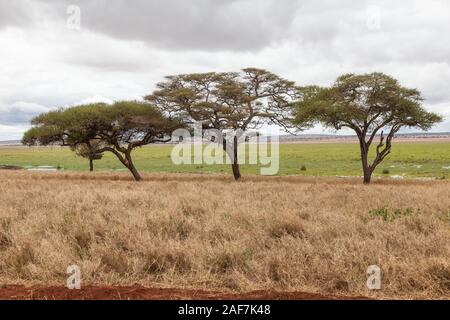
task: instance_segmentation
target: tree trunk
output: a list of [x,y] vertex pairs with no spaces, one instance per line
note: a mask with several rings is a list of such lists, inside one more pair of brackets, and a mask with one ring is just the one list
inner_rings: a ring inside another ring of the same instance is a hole
[[93,159],[89,159],[89,164],[90,172],[93,172],[94,170],[94,168]]
[[228,155],[231,161],[231,166],[233,174],[235,180],[238,181],[241,179],[240,166],[239,168],[238,157],[238,139],[235,135],[233,142],[233,146],[232,150],[228,150],[227,146],[229,145],[225,139],[223,141],[223,148],[224,150]]
[[134,165],[134,164],[131,157],[131,152],[125,154],[127,161],[127,168],[129,169],[133,176],[136,181],[141,181],[143,180],[140,174]]
[[364,184],[370,184],[371,182],[372,174],[373,172],[368,162],[368,158],[369,148],[366,142],[360,139],[361,153],[362,166],[364,179]]
[[137,170],[134,166],[135,165],[131,165],[128,169],[130,170],[133,176],[136,181],[141,181],[143,180],[141,176]]
[[238,181],[241,179],[240,168],[239,169],[239,164],[232,164],[232,169],[235,180]]
[[370,169],[368,169],[364,171],[364,184],[369,184],[371,183],[372,173]]
[[233,143],[233,151],[232,166],[232,170],[234,177],[235,181],[239,181],[241,179],[240,166],[239,168],[238,157],[238,137],[236,136],[234,136]]

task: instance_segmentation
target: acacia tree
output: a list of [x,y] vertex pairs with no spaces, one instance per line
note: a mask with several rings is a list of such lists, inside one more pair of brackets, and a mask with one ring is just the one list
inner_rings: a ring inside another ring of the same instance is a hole
[[[239,180],[241,176],[238,159],[238,145],[241,141],[239,134],[247,130],[258,129],[263,123],[274,124],[287,128],[292,121],[289,104],[297,98],[297,88],[294,83],[265,70],[253,68],[248,68],[239,73],[230,72],[224,73],[216,73],[188,74],[168,76],[165,81],[157,84],[157,90],[145,98],[149,102],[170,115],[175,115],[183,120],[187,125],[196,122],[202,122],[202,129],[215,129],[223,133],[217,142],[223,146],[231,161],[232,170],[235,180]],[[226,136],[225,131],[234,130],[232,137]]]
[[[419,90],[402,87],[398,81],[387,75],[380,73],[373,73],[360,75],[350,74],[340,76],[330,88],[322,88],[315,86],[302,88],[302,97],[299,101],[292,104],[295,114],[294,124],[301,128],[307,128],[319,123],[337,130],[348,128],[355,132],[359,140],[364,178],[364,183],[369,184],[374,171],[381,162],[391,153],[392,143],[396,133],[403,127],[428,130],[435,124],[442,121],[441,117],[434,113],[427,112],[422,106],[422,98]],[[376,153],[371,163],[369,159],[369,152],[374,140],[379,136],[379,142],[375,149]]]
[[79,156],[85,158],[89,160],[89,171],[92,172],[94,171],[94,161],[97,160],[101,160],[103,157],[103,153],[99,153],[99,151],[102,147],[102,143],[100,141],[96,140],[92,140],[87,143],[81,144],[71,147],[72,151],[73,151]]
[[98,155],[107,152],[113,153],[125,167],[129,169],[136,181],[142,180],[141,176],[134,165],[132,157],[132,151],[139,147],[158,142],[167,142],[171,139],[166,137],[174,130],[180,127],[180,123],[175,119],[170,119],[166,117],[158,110],[147,103],[133,101],[129,102],[124,101],[109,105],[100,103],[73,107],[49,112],[38,116],[31,121],[33,126],[24,136],[22,142],[27,145],[55,145],[68,146],[75,150],[80,146],[92,145],[94,143],[101,144],[100,148],[95,150]]

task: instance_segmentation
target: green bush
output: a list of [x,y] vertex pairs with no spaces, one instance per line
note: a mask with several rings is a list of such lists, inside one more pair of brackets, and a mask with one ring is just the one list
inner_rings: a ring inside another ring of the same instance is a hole
[[450,222],[450,211],[446,212],[448,213],[444,213],[443,218],[444,221]]
[[392,221],[402,217],[408,216],[412,216],[413,214],[417,215],[421,214],[421,210],[419,208],[415,210],[411,208],[401,209],[397,209],[393,210],[388,208],[389,207],[381,207],[383,208],[374,209],[369,211],[370,216],[375,217],[380,217],[385,221]]

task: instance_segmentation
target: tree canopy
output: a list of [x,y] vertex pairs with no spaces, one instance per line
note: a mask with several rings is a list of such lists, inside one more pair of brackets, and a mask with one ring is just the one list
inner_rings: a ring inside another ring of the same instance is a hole
[[181,127],[180,121],[168,118],[159,110],[147,103],[134,101],[123,101],[109,105],[101,103],[84,105],[53,111],[39,115],[32,120],[32,128],[24,134],[23,143],[27,145],[56,145],[67,146],[76,149],[82,146],[90,148],[95,144],[102,146],[95,150],[96,155],[106,152],[112,152],[125,167],[129,169],[138,182],[142,178],[133,163],[131,154],[134,149],[154,142],[168,142],[172,131]]
[[85,158],[89,160],[89,167],[91,172],[94,171],[94,166],[93,164],[94,160],[101,160],[103,157],[103,153],[98,152],[104,147],[102,146],[104,146],[101,141],[97,140],[92,140],[88,142],[90,143],[85,143],[76,145],[71,147],[72,151],[73,151],[79,156]]
[[[309,128],[319,123],[325,126],[338,130],[348,128],[355,132],[360,142],[361,154],[365,183],[370,183],[371,177],[377,166],[390,154],[394,137],[397,132],[403,127],[429,130],[436,123],[442,121],[442,117],[434,113],[427,112],[422,105],[423,98],[418,90],[402,87],[396,79],[382,73],[372,73],[363,75],[347,74],[339,77],[331,87],[325,88],[314,86],[305,87],[301,89],[301,99],[293,104],[295,116],[293,123],[302,129]],[[371,164],[368,158],[369,150],[377,135],[380,139],[376,149],[376,155]]]

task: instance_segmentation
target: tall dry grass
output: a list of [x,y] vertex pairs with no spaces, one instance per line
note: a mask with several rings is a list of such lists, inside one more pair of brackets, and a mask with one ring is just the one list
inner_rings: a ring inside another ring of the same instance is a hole
[[[300,178],[291,177],[277,178],[248,177],[236,184],[229,176],[160,174],[146,175],[144,183],[134,183],[127,174],[89,174],[0,172],[0,282],[4,284],[23,284],[30,285],[65,284],[67,265],[76,264],[81,267],[83,283],[127,285],[137,283],[144,285],[246,291],[257,289],[272,289],[369,296],[381,298],[450,298],[450,183],[445,181],[415,182],[383,181],[364,187],[359,180]],[[370,292],[366,287],[366,267],[376,264],[382,268],[382,290]],[[415,213],[386,221],[370,214],[370,210],[384,208],[405,210],[410,207]]]

